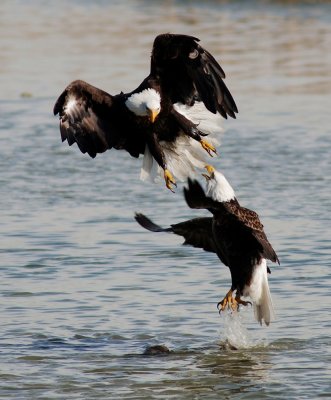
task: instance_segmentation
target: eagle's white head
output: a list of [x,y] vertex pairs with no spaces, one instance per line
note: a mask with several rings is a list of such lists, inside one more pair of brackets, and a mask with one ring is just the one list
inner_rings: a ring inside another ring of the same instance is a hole
[[230,184],[222,173],[218,171],[216,171],[214,167],[208,165],[205,167],[210,175],[203,174],[207,181],[206,191],[207,196],[212,198],[214,200],[220,202],[226,202],[235,199],[235,193],[233,189]]
[[125,102],[126,107],[137,116],[145,117],[149,117],[150,121],[153,123],[161,110],[161,96],[155,89],[149,88],[141,92],[132,94]]

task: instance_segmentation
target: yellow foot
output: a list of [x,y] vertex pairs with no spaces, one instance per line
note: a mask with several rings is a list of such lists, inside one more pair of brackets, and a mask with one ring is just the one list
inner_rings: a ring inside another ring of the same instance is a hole
[[239,309],[239,305],[248,306],[246,305],[251,305],[253,304],[249,301],[245,301],[241,299],[239,294],[237,291],[236,295],[235,300],[238,306],[237,306]]
[[165,169],[164,172],[164,177],[166,185],[167,188],[174,192],[172,185],[175,185],[173,186],[177,187],[176,182],[169,170]]
[[215,172],[215,168],[211,165],[206,164],[204,168],[206,169],[209,174],[213,174],[211,173]]
[[216,154],[217,154],[216,149],[216,148],[205,140],[202,139],[200,142],[200,143],[204,150],[206,150],[208,154],[212,157],[213,156],[212,152]]
[[235,311],[238,309],[238,306],[236,301],[237,300],[232,297],[233,291],[230,289],[222,301],[220,301],[217,305],[218,310],[219,308],[219,312],[220,312],[224,311],[227,307],[232,310]]

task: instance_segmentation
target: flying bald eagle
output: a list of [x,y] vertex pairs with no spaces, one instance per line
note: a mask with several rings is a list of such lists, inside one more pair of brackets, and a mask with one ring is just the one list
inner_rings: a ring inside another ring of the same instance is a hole
[[[185,199],[190,208],[208,209],[214,217],[197,218],[176,224],[164,229],[154,223],[142,214],[136,214],[135,218],[140,225],[153,232],[172,232],[185,238],[184,244],[200,248],[217,254],[222,263],[229,267],[231,273],[232,283],[231,288],[223,299],[217,305],[220,311],[224,311],[227,307],[236,311],[240,305],[252,304],[241,299],[241,296],[250,297],[253,302],[255,318],[262,325],[263,320],[267,326],[273,318],[274,314],[268,282],[267,273],[271,271],[267,266],[267,259],[279,263],[278,258],[267,238],[262,225],[256,212],[240,206],[233,189],[222,173],[218,172],[213,167],[207,166],[208,174],[203,174],[207,181],[207,196],[198,181],[189,180],[188,189],[184,188]],[[236,290],[236,297],[232,296]]]
[[171,190],[177,179],[183,180],[198,168],[202,168],[205,164],[204,157],[206,153],[217,153],[214,144],[203,139],[208,134],[219,130],[220,116],[234,118],[238,111],[235,103],[223,80],[225,76],[224,71],[211,54],[198,44],[199,39],[188,35],[162,34],[155,38],[152,51],[150,73],[134,92],[111,95],[81,80],[77,80],[69,84],[55,103],[54,114],[59,114],[62,141],[67,140],[69,146],[76,142],[82,153],[87,153],[93,158],[98,154],[112,148],[126,150],[132,156],[137,158],[140,154],[144,154],[143,166],[141,176],[143,180],[152,176],[153,171],[164,176],[167,187]]

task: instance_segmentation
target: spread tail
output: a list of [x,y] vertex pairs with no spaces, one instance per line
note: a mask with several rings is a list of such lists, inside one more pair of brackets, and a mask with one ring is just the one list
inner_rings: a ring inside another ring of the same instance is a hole
[[267,327],[271,321],[275,319],[275,315],[268,283],[267,270],[266,259],[262,259],[259,264],[255,265],[251,282],[249,286],[245,286],[243,293],[244,296],[250,296],[253,302],[254,313],[256,320],[262,325],[263,320]]
[[275,316],[271,297],[268,282],[266,279],[265,285],[262,290],[263,290],[262,296],[260,301],[259,304],[255,302],[253,304],[254,310],[254,314],[257,321],[262,325],[262,321],[265,320],[264,321],[267,326],[269,325],[271,321],[275,319]]

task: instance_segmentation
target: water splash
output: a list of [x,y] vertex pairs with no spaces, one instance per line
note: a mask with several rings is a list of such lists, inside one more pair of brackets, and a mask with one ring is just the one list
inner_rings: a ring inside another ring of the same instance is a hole
[[251,347],[254,345],[253,340],[252,340],[248,331],[243,324],[243,317],[242,313],[237,312],[233,312],[228,311],[226,312],[220,313],[224,323],[224,329],[222,333],[222,345],[227,349],[243,349]]

